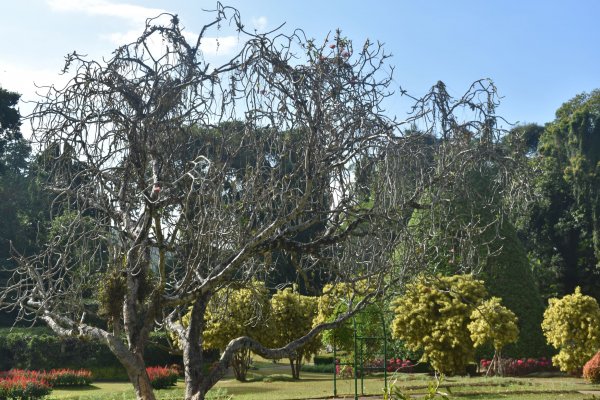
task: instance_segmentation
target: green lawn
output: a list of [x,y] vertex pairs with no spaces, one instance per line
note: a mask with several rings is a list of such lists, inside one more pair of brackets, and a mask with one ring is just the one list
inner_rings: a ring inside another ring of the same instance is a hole
[[[477,377],[473,378],[453,377],[445,379],[440,390],[450,392],[451,398],[487,400],[506,399],[542,400],[551,399],[578,400],[593,399],[592,395],[577,393],[581,390],[600,390],[600,385],[592,385],[585,383],[582,379],[564,376],[552,377],[500,378]],[[248,382],[242,383],[230,378],[220,381],[212,397],[220,400],[232,395],[234,400],[284,400],[332,397],[333,385],[330,374],[302,373],[300,381],[293,381],[284,365],[275,365],[268,363],[258,363],[259,369],[250,372]],[[87,389],[63,389],[54,391],[48,399],[95,400],[128,400],[134,398],[130,383],[99,382]],[[413,394],[424,393],[431,377],[423,374],[406,374],[398,377],[396,383],[406,392]],[[364,379],[364,393],[368,395],[381,395],[384,384],[382,375]],[[353,399],[354,383],[352,379],[338,380],[338,397]],[[179,381],[178,386],[170,389],[157,391],[158,399],[181,399],[184,383]]]

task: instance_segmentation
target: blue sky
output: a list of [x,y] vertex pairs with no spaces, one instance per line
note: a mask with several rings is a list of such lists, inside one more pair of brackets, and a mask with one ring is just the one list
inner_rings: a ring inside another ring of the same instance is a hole
[[[247,26],[269,30],[285,22],[284,32],[301,27],[309,37],[321,39],[337,28],[356,43],[362,43],[366,38],[383,42],[387,51],[393,54],[390,64],[395,66],[395,82],[414,95],[420,95],[439,80],[445,81],[452,94],[461,95],[471,82],[480,78],[492,78],[504,100],[498,112],[511,122],[547,122],[553,120],[555,110],[565,101],[582,92],[600,88],[600,0],[557,1],[553,0],[463,0],[327,1],[299,0],[295,1],[231,0],[223,3],[238,8]],[[207,18],[202,9],[215,8],[216,1],[166,0],[0,0],[0,86],[23,93],[24,99],[35,100],[33,82],[44,84],[56,82],[66,54],[75,50],[95,58],[108,57],[116,46],[136,37],[142,31],[145,18],[166,10],[178,14],[184,26],[191,32],[198,32]],[[225,56],[240,45],[224,31],[216,57]],[[401,116],[407,111],[401,101],[389,105],[391,113]]]

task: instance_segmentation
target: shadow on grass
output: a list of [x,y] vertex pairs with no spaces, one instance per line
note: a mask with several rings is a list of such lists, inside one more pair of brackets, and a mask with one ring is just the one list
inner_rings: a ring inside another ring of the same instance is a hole
[[243,383],[249,383],[262,382],[266,383],[277,382],[295,382],[299,383],[304,382],[319,382],[325,380],[332,379],[329,375],[325,378],[317,377],[303,377],[301,374],[300,379],[294,379],[291,375],[287,374],[268,374],[264,375],[258,374],[249,374],[245,382],[236,382]]
[[75,393],[78,392],[91,392],[101,390],[103,389],[99,387],[92,384],[93,385],[83,386],[74,386],[60,387],[54,390],[66,391]]

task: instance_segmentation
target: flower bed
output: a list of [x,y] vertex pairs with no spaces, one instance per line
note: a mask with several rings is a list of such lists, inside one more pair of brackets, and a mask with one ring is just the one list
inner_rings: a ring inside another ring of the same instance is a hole
[[42,381],[53,387],[78,386],[86,386],[91,384],[92,380],[92,373],[88,370],[55,369],[48,371],[22,370],[17,369],[13,369],[5,372],[0,372],[0,379],[17,378],[32,379],[30,380]]
[[[374,372],[383,372],[384,369],[388,372],[392,372],[413,373],[415,364],[411,360],[405,359],[405,360],[398,358],[391,358],[385,362],[385,368],[383,359],[377,359],[366,362],[361,369],[359,368],[358,374],[362,373],[367,374]],[[340,364],[339,360],[336,361],[336,374],[342,378],[353,377],[353,368],[350,363]]]
[[[537,359],[531,358],[514,359],[510,358],[504,359],[502,360],[505,376],[524,376],[533,373],[538,372],[555,371],[556,369],[549,360],[543,357]],[[486,371],[490,365],[492,360],[486,359],[482,359],[480,362],[481,371]]]
[[6,377],[0,377],[0,400],[22,400],[20,399],[37,400],[47,395],[52,391],[52,387],[46,382],[33,377],[19,376],[8,376]]
[[155,389],[161,389],[176,385],[179,375],[179,371],[172,367],[166,367],[156,366],[154,367],[147,367],[146,370],[152,386]]
[[[399,358],[391,358],[385,362],[385,369],[389,372],[395,372],[412,373],[414,365],[412,361],[407,359],[404,360]],[[365,364],[365,370],[372,371],[384,371],[384,360],[380,359],[377,359]]]

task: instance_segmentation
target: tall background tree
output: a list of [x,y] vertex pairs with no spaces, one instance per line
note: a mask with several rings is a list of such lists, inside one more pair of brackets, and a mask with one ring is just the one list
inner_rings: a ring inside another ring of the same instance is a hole
[[[556,119],[543,128],[533,125],[515,128],[512,135],[522,142],[531,142],[526,146],[532,169],[538,172],[535,187],[536,197],[528,213],[521,221],[519,233],[528,250],[534,272],[540,285],[543,296],[547,298],[574,292],[575,287],[580,286],[584,292],[600,299],[600,119],[600,90],[595,90],[590,93],[583,93],[564,103],[556,112]],[[537,151],[533,151],[536,137],[540,137]]]
[[[47,220],[45,196],[41,193],[35,166],[30,164],[31,145],[20,133],[21,117],[17,108],[20,97],[18,93],[8,91],[0,87],[0,200],[0,218],[2,222],[0,226],[0,282],[4,282],[9,278],[8,270],[14,265],[11,260],[11,245],[24,254],[32,254],[38,234],[44,234],[44,225]],[[0,313],[0,326],[11,326],[15,320],[15,314]]]

